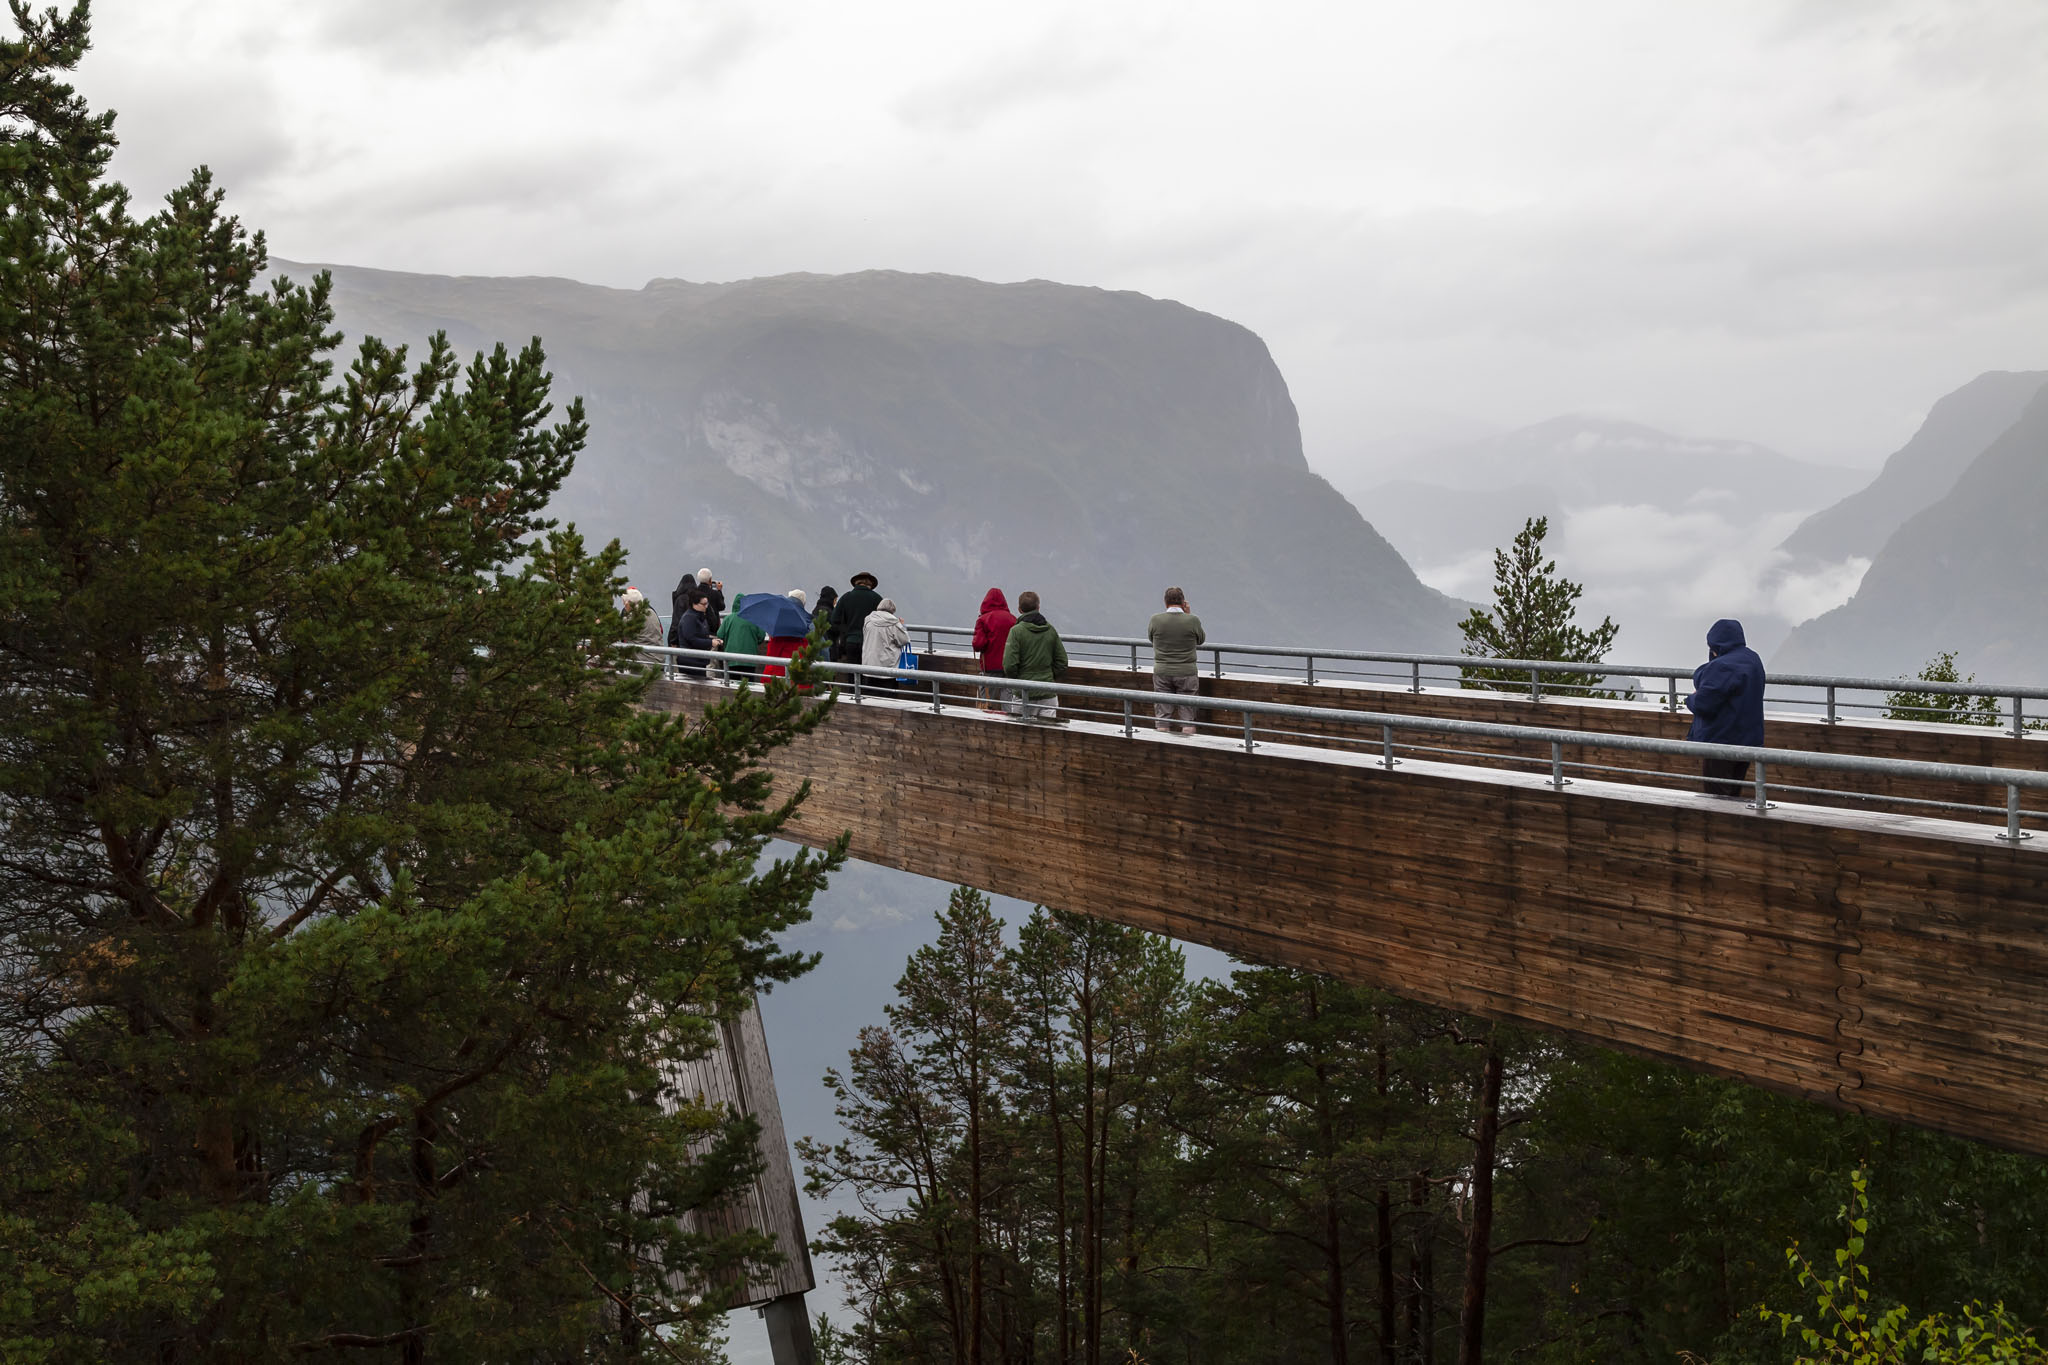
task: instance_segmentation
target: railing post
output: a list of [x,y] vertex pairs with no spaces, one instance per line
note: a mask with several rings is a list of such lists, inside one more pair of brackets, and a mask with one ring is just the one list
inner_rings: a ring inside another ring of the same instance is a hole
[[1314,668],[1314,655],[1305,655],[1305,679],[1307,684],[1312,686],[1316,683]]
[[1532,702],[1540,702],[1541,698],[1540,683],[1540,670],[1531,667],[1530,674],[1530,694]]
[[1130,671],[1136,673],[1139,667],[1138,658],[1138,646],[1134,641],[1130,647]]
[[2012,734],[2015,739],[2024,738],[2023,711],[2023,698],[2017,695],[2013,698],[2013,727]]
[[1220,648],[1212,651],[1214,675],[1219,680],[1223,677],[1223,673],[1220,654]]
[[927,654],[932,654],[936,653],[935,639],[935,631],[932,629],[927,629]]
[[1667,678],[1667,710],[1674,715],[1678,712],[1677,686],[1677,680],[1675,675]]
[[1551,783],[1554,789],[1560,790],[1565,783],[1563,773],[1562,750],[1561,741],[1551,741]]
[[1837,694],[1835,685],[1831,684],[1826,688],[1826,723],[1831,726],[1837,723]]
[[942,714],[940,687],[940,679],[935,675],[932,680],[932,706],[935,714]]
[[1128,739],[1133,737],[1133,703],[1127,695],[1123,701],[1124,736]]
[[857,704],[863,702],[863,675],[857,671],[853,674],[854,688],[854,698]]
[[1253,713],[1248,710],[1243,712],[1244,730],[1244,746],[1247,753],[1252,753],[1254,748],[1253,729]]
[[1411,693],[1419,694],[1422,690],[1420,674],[1421,670],[1421,665],[1418,660],[1411,665]]
[[1767,797],[1766,766],[1761,760],[1755,764],[1754,794],[1755,809],[1760,814],[1766,813],[1768,808]]
[[2016,842],[2024,837],[2020,828],[2020,798],[2018,785],[2007,784],[2007,822],[2005,839]]
[[1383,724],[1382,734],[1383,767],[1390,770],[1395,766],[1393,733],[1393,726]]

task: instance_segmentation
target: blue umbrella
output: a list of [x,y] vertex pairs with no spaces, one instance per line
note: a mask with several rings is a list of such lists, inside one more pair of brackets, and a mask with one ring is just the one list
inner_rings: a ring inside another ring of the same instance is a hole
[[744,596],[734,609],[738,615],[760,628],[769,637],[806,637],[812,629],[812,616],[807,610],[788,597],[771,593],[761,593]]

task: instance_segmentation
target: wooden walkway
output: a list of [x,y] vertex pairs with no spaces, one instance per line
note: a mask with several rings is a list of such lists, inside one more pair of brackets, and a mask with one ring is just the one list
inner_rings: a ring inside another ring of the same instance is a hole
[[[793,837],[820,844],[849,829],[858,859],[1158,931],[1260,961],[1318,970],[1434,1004],[1671,1060],[1848,1109],[2048,1155],[2048,837],[2016,846],[1997,839],[1995,826],[1784,803],[1768,814],[1689,793],[1582,779],[1559,792],[1538,776],[1480,764],[1409,760],[1390,772],[1366,755],[1269,743],[1250,754],[1223,738],[1168,738],[1083,719],[1055,728],[904,703],[849,704],[773,763],[781,782],[815,785]],[[657,683],[649,704],[689,712],[726,693],[703,685]],[[1557,726],[1576,706],[1552,703],[1522,720]]]

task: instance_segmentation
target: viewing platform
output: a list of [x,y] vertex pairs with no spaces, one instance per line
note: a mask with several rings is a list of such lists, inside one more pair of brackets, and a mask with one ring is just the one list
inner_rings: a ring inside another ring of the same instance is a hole
[[[1386,989],[1404,997],[1682,1063],[1848,1109],[2048,1155],[2048,840],[2029,837],[2048,814],[2048,748],[2029,732],[1873,719],[1871,693],[1898,681],[1832,679],[1830,694],[1772,696],[1768,749],[1689,745],[1668,697],[1589,701],[1542,690],[1531,696],[1457,688],[1449,660],[1347,655],[1347,663],[1397,666],[1407,679],[1225,667],[1203,681],[1198,735],[1154,732],[1148,659],[1080,658],[1082,647],[1125,650],[1131,642],[1070,638],[1075,669],[1056,693],[1065,723],[1034,723],[979,709],[971,658],[926,650],[904,691],[877,690],[897,671],[818,665],[841,689],[832,720],[770,761],[782,784],[813,783],[791,836],[820,845],[849,830],[856,858]],[[1699,793],[1698,764],[1705,755],[1753,760],[1740,800]],[[647,704],[689,714],[731,693],[714,683],[659,680]],[[2002,690],[2023,705],[2048,693]]]

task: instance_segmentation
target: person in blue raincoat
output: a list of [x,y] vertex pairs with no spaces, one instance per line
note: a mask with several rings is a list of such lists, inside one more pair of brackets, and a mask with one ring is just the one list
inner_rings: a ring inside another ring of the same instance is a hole
[[[1764,745],[1764,694],[1767,676],[1761,658],[1747,646],[1740,622],[1730,619],[1716,621],[1707,634],[1709,660],[1693,672],[1694,691],[1685,702],[1694,717],[1687,739],[1707,743],[1752,746]],[[1709,758],[1703,761],[1703,789],[1708,795],[1741,797],[1749,765],[1747,760]]]

